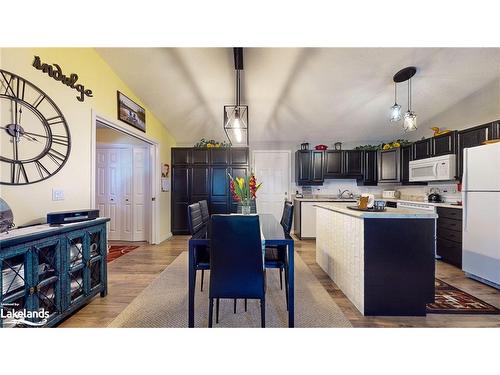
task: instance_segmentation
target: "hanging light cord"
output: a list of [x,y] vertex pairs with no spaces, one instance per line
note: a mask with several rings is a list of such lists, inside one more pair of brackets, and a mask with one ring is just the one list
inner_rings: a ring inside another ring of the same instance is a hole
[[408,81],[408,111],[411,112],[411,77]]
[[397,103],[397,84],[398,83],[394,82],[395,86],[395,106]]
[[239,108],[240,104],[240,70],[236,70],[236,107]]

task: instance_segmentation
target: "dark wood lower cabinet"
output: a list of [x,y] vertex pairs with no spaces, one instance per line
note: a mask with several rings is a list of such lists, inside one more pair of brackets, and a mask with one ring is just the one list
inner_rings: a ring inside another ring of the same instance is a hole
[[440,256],[442,261],[446,262],[461,268],[462,266],[462,209],[458,208],[452,208],[438,207],[437,210],[438,215],[437,226],[437,234],[436,253]]

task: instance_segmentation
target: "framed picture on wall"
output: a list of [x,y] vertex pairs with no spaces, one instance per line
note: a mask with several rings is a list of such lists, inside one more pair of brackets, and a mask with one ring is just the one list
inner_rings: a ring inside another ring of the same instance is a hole
[[138,129],[146,133],[146,117],[145,109],[136,103],[119,91],[117,91],[117,97],[118,119],[129,124]]

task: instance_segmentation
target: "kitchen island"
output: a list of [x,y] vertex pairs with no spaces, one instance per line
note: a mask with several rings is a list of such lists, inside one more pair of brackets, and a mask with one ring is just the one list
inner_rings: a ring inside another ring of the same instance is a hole
[[435,221],[437,217],[436,213],[396,208],[388,208],[383,212],[369,212],[350,210],[347,203],[321,203],[316,205],[316,261],[363,315],[410,316],[421,316],[426,314],[426,304],[434,301],[435,253]]

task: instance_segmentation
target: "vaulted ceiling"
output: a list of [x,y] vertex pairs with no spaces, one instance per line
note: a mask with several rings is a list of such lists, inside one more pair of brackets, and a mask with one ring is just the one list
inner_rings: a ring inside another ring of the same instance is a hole
[[[394,102],[393,73],[406,66],[414,65],[419,69],[413,80],[413,108],[417,113],[422,124],[500,77],[500,49],[464,48],[244,48],[244,72],[242,76],[242,104],[249,104],[250,143],[277,142],[300,142],[304,140],[322,140],[328,144],[336,140],[361,143],[401,137],[401,128],[388,123],[389,108]],[[235,87],[232,48],[99,48],[98,52],[165,125],[180,144],[193,144],[202,137],[224,140],[223,124],[223,105],[234,104]],[[406,109],[406,84],[400,84],[397,101]]]

